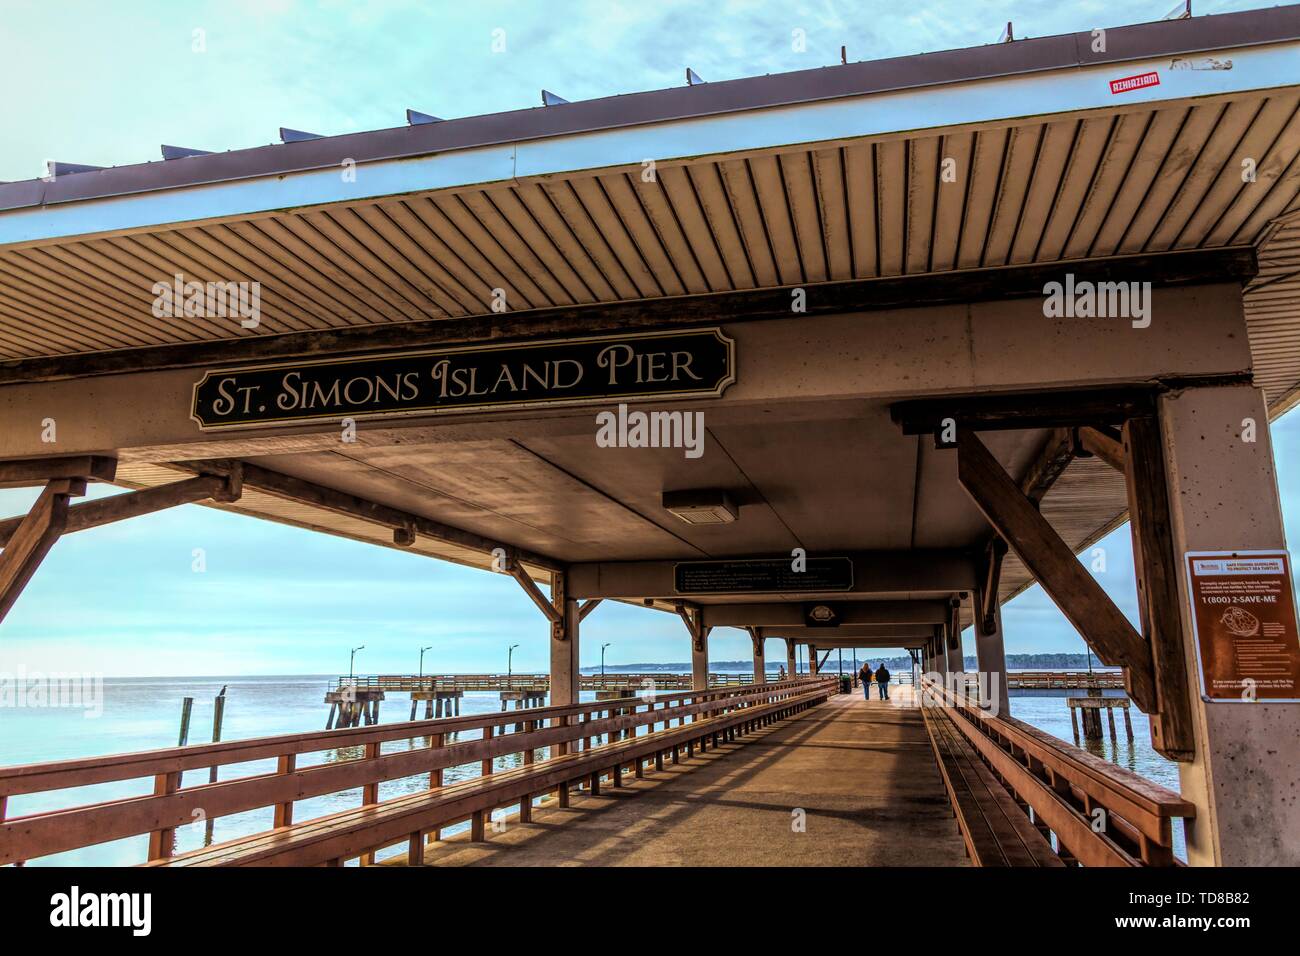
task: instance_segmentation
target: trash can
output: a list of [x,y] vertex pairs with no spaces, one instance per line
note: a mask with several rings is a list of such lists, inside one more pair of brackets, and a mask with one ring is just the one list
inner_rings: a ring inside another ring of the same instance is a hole
[[843,694],[848,694],[852,692],[852,678],[849,676],[843,675],[839,677],[840,693]]

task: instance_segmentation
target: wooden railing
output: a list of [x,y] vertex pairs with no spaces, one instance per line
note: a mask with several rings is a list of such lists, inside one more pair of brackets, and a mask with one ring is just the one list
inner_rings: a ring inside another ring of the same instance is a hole
[[1008,689],[1084,689],[1089,688],[1112,689],[1124,689],[1123,671],[1029,671],[1007,672]]
[[[599,754],[600,740],[645,739],[652,750],[656,733],[675,739],[693,724],[733,713],[760,715],[825,698],[832,691],[830,681],[804,679],[698,692],[682,692],[578,704],[318,732],[310,732],[90,758],[0,768],[0,865],[149,833],[149,860],[165,860],[174,855],[174,830],[199,818],[211,819],[261,808],[274,808],[274,829],[292,826],[296,801],[362,788],[362,806],[381,806],[377,791],[381,782],[426,775],[428,793],[437,794],[446,769],[479,763],[483,777],[492,775],[497,759],[519,754],[524,771],[535,770],[539,781],[567,754]],[[130,780],[152,780],[154,793],[4,819],[3,808],[10,797]],[[208,783],[182,787],[184,772],[274,759],[277,770]],[[493,806],[474,806],[461,816],[481,829],[483,816]],[[321,753],[329,762],[302,766],[300,757]],[[385,744],[397,744],[401,749],[385,752]]]
[[[404,675],[372,675],[340,676],[335,679],[333,687],[337,690],[350,684],[361,690],[380,690],[394,692],[427,691],[478,691],[523,690],[534,688],[549,688],[549,674],[480,674]],[[579,677],[580,689],[587,690],[654,687],[669,690],[688,690],[692,688],[692,675],[666,672],[630,673],[608,673],[604,674],[584,674]],[[753,682],[752,674],[711,672],[708,676],[709,686],[742,686]]]
[[1195,807],[1179,795],[1140,776],[1094,756],[1010,716],[994,716],[980,709],[974,700],[927,679],[923,681],[922,706],[940,706],[1034,823],[1054,836],[1058,853],[1066,860],[1088,866],[1171,866],[1177,863],[1173,853],[1172,818],[1194,818]]

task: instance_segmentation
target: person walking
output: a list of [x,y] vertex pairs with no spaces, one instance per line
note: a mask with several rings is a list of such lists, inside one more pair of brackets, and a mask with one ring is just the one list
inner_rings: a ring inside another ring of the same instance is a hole
[[891,676],[883,661],[880,666],[876,671],[874,676],[879,688],[879,698],[883,700],[889,699],[888,690],[888,685]]
[[873,675],[869,662],[864,662],[858,674],[862,688],[865,700],[870,700],[870,689]]

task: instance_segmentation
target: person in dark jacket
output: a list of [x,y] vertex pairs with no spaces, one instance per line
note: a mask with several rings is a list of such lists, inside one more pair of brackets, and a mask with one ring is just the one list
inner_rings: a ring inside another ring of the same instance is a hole
[[864,699],[870,700],[870,688],[873,676],[869,663],[864,661],[858,675],[863,689]]
[[883,662],[876,671],[874,676],[879,688],[879,699],[888,699],[888,685],[891,676]]

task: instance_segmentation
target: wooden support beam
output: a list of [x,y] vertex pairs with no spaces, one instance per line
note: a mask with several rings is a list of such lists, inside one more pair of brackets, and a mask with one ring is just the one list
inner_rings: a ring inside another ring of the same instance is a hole
[[0,554],[0,623],[6,617],[38,566],[63,531],[66,523],[69,496],[85,494],[85,482],[81,478],[51,480],[41,492],[27,515],[23,517]]
[[551,571],[565,571],[563,563],[544,555],[510,546],[440,522],[383,505],[343,492],[252,464],[230,459],[207,459],[178,462],[177,466],[198,474],[230,475],[242,469],[244,485],[292,501],[397,529],[410,529],[421,535],[489,555],[498,549],[504,549],[512,564],[520,561],[538,568]]
[[526,594],[544,614],[553,626],[563,624],[563,610],[555,607],[551,601],[543,594],[531,577],[517,562],[512,562],[506,570],[520,585]]
[[1123,427],[1122,448],[1128,493],[1130,521],[1141,625],[1151,654],[1157,706],[1155,712],[1143,707],[1150,717],[1153,748],[1174,761],[1192,762],[1195,748],[1189,680],[1185,660],[1185,649],[1177,577],[1181,564],[1175,548],[1160,422],[1155,417],[1132,419]]
[[1125,451],[1121,435],[1113,429],[1103,426],[1077,428],[1078,444],[1083,450],[1106,463],[1121,473],[1126,473]]
[[1015,549],[1022,562],[1105,664],[1125,667],[1129,693],[1142,709],[1150,714],[1157,707],[1150,649],[1094,578],[1090,576],[1066,544],[972,431],[958,430],[958,471],[960,483],[999,535]]
[[958,430],[986,430],[1072,427],[1102,424],[1120,425],[1129,417],[1153,413],[1155,390],[1151,387],[1117,388],[1049,391],[1045,392],[962,396],[904,401],[893,404],[890,409],[891,417],[905,434],[940,434],[953,422]]
[[[137,371],[292,358],[296,359],[536,338],[694,326],[713,323],[789,319],[792,286],[538,309],[501,314],[355,326],[212,341],[110,350],[76,355],[0,361],[0,383],[41,381]],[[806,301],[808,316],[908,308],[931,305],[1041,297],[1045,283],[1060,279],[1060,265],[1044,263],[909,276],[822,282]],[[1073,261],[1070,268],[1077,278],[1095,282],[1143,280],[1162,287],[1249,279],[1259,272],[1254,248],[1236,247],[1227,249],[1198,249]]]
[[594,598],[582,602],[579,606],[578,612],[580,621],[585,619],[593,610],[602,603],[603,598]]
[[[63,533],[67,534],[205,499],[232,500],[229,496],[230,479],[220,476],[200,476],[194,478],[78,504],[68,507]],[[0,546],[5,545],[15,533],[24,519],[17,517],[0,521]]]
[[688,605],[684,602],[676,602],[675,610],[686,626],[691,635],[694,650],[698,652],[703,650],[704,636],[706,632],[703,623],[703,616],[700,608]]
[[116,459],[100,456],[61,457],[0,461],[0,488],[8,488],[41,485],[57,479],[79,479],[83,481],[111,482],[115,478]]
[[1007,543],[999,536],[995,534],[990,538],[986,548],[982,578],[982,586],[976,590],[977,604],[976,611],[981,617],[982,631],[987,634],[995,634],[997,630],[997,613],[1001,570],[1003,559],[1008,549]]
[[1044,444],[1019,483],[1022,494],[1036,504],[1040,504],[1050,489],[1075,457],[1076,443],[1073,429],[1059,427],[1051,430]]
[[745,629],[750,636],[754,654],[762,655],[764,648],[764,639],[760,628],[753,626],[746,626]]

